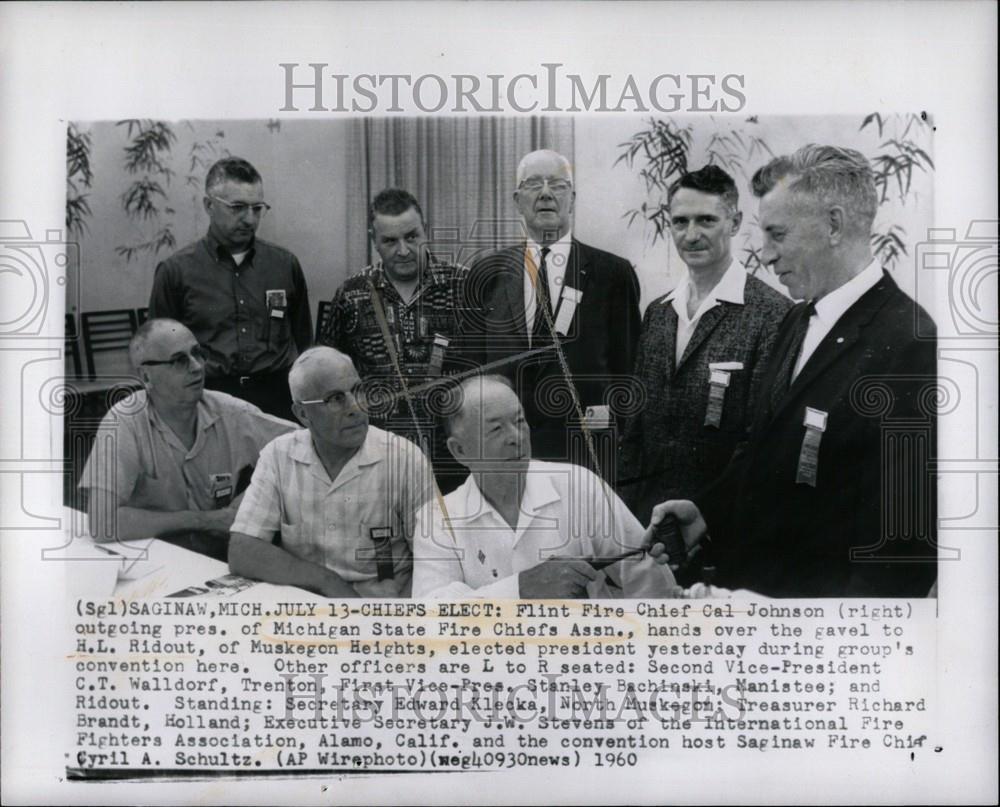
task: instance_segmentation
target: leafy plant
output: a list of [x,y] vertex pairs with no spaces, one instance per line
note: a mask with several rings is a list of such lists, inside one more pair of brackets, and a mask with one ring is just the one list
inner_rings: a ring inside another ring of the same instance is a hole
[[[647,127],[619,145],[620,152],[614,164],[620,163],[637,172],[644,183],[647,197],[637,208],[628,210],[623,216],[630,227],[641,220],[646,227],[651,227],[651,244],[668,237],[669,231],[668,189],[687,169],[692,160],[693,127],[689,124],[682,127],[673,121],[650,118]],[[894,204],[905,204],[912,197],[912,184],[915,173],[934,171],[933,161],[922,144],[931,125],[925,114],[890,115],[874,112],[864,117],[859,130],[876,130],[881,141],[871,159],[880,206],[887,210]],[[755,115],[736,125],[721,125],[714,119],[699,164],[716,164],[749,185],[750,171],[775,155],[759,132]],[[905,227],[891,222],[884,230],[874,232],[871,238],[873,251],[882,263],[890,268],[907,252]],[[742,264],[751,275],[763,269],[756,226],[743,226]]]
[[[145,222],[158,219],[162,213],[172,216],[174,212],[169,206],[159,207],[167,198],[165,187],[169,185],[175,173],[167,162],[176,136],[169,123],[161,121],[129,119],[117,122],[117,126],[126,128],[127,143],[124,147],[123,166],[128,174],[136,177],[121,196],[122,207],[128,217]],[[116,253],[128,262],[133,258],[145,253],[157,254],[161,249],[171,248],[176,245],[171,222],[167,222],[148,240],[132,245],[121,245],[116,248]]]
[[92,213],[88,200],[89,193],[82,192],[81,188],[92,188],[93,174],[90,163],[91,147],[91,136],[89,132],[82,132],[73,122],[67,126],[67,194],[65,216],[67,232],[78,237],[88,230],[86,220]]

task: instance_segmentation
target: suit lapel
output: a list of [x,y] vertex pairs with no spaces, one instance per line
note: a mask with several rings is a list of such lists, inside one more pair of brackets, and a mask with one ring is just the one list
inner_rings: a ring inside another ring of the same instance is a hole
[[504,258],[502,270],[503,275],[499,280],[502,286],[501,300],[506,304],[507,310],[501,313],[500,321],[510,323],[516,328],[521,335],[527,338],[527,330],[525,320],[524,293],[523,288],[524,258],[524,245],[512,247]]
[[676,372],[676,340],[678,321],[678,317],[671,301],[667,302],[664,308],[666,332],[663,343],[664,347],[664,354],[662,358],[662,363],[667,383],[671,383]]
[[792,383],[772,417],[776,417],[833,364],[842,358],[861,338],[864,328],[868,326],[878,312],[888,301],[898,287],[888,275],[883,274],[883,280],[867,292],[846,311],[816,348]]
[[[725,317],[729,306],[723,302],[705,312],[699,320],[694,332],[691,337],[675,370],[679,371],[684,364],[689,358],[708,337]],[[674,314],[676,322],[676,312]],[[676,334],[676,325],[674,330]]]

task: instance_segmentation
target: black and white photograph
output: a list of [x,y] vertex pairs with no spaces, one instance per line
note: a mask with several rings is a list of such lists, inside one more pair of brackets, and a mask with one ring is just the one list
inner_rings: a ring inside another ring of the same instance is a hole
[[[5,9],[1,236],[2,480],[4,803],[989,803],[996,799],[996,376],[997,372],[996,8],[984,3],[388,3],[42,4]],[[34,49],[22,35],[33,26],[46,33]]]

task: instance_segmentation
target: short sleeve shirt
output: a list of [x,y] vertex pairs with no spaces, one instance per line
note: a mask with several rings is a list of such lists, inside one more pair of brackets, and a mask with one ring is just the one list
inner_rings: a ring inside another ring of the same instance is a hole
[[294,424],[263,412],[253,405],[221,392],[206,390],[197,406],[197,431],[194,445],[187,449],[149,402],[146,390],[140,390],[113,406],[99,426],[92,451],[83,472],[79,487],[107,490],[115,495],[118,505],[159,511],[208,510],[227,505],[236,492],[235,488],[242,473],[248,478],[264,446],[273,439],[295,429]]
[[397,435],[369,426],[365,442],[332,481],[315,450],[309,430],[300,430],[277,439],[265,449],[230,530],[270,542],[280,529],[282,548],[301,559],[328,568],[364,595],[364,585],[378,581],[378,543],[387,539],[391,550],[393,575],[407,590],[412,568],[411,538],[414,528],[414,515],[433,489],[433,473],[425,456],[415,444]]
[[[414,540],[414,597],[437,597],[457,599],[468,597],[519,598],[519,573],[555,556],[571,558],[611,558],[642,545],[645,530],[620,499],[597,475],[580,465],[533,460],[529,465],[517,528],[512,530],[477,487],[473,475],[440,502],[429,502],[421,512]],[[587,587],[590,597],[674,597],[677,587],[670,569],[644,555],[626,559],[612,565]]]

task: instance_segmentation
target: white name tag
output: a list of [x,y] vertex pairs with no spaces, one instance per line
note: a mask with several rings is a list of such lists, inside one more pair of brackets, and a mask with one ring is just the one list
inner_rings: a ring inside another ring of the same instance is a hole
[[585,412],[584,425],[589,428],[600,429],[608,428],[610,425],[610,411],[608,405],[598,405],[594,406],[588,406]]
[[728,371],[712,367],[710,369],[710,384],[728,387],[730,383],[730,374]]
[[735,371],[744,369],[744,362],[734,361],[732,362],[717,362],[709,364],[709,369],[712,370]]
[[576,307],[582,299],[582,292],[565,285],[563,288],[557,316],[555,323],[555,329],[559,334],[564,336],[568,333],[570,325],[575,314]]
[[825,432],[828,415],[827,412],[806,406],[804,422],[804,426],[821,432]]
[[270,315],[272,318],[283,319],[285,315],[285,310],[283,309],[275,308],[271,310]]

